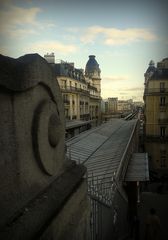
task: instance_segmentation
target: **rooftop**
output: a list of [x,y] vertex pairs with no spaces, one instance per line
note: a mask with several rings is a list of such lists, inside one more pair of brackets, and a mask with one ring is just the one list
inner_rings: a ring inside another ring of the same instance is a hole
[[106,123],[105,123],[98,127],[87,131],[71,139],[66,142],[67,146],[67,154],[71,159],[84,164],[88,170],[88,177],[92,177],[92,175],[99,178],[100,181],[105,180],[107,181],[110,180],[117,170],[126,147],[137,120],[126,121],[122,119],[114,119]]

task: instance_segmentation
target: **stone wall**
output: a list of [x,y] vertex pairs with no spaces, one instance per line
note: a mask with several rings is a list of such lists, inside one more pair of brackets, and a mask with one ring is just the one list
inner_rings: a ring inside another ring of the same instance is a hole
[[[55,233],[50,234],[50,223],[56,229],[61,227],[56,219],[61,217],[67,219],[64,209],[68,206],[75,211],[76,207],[80,204],[79,197],[87,209],[81,213],[81,221],[87,221],[89,211],[87,197],[87,189],[82,186],[87,184],[82,180],[85,172],[85,167],[76,165],[65,157],[65,125],[63,104],[59,87],[51,68],[47,62],[37,54],[31,54],[15,59],[0,55],[0,138],[0,193],[0,210],[1,214],[0,223],[0,239],[38,239],[42,233],[43,239],[61,239],[55,235]],[[60,231],[64,233],[64,229],[69,229],[69,236],[75,230],[66,226],[72,225],[69,219]],[[88,227],[84,224],[81,232],[85,232]],[[48,236],[53,235],[49,238],[44,233],[47,228]],[[78,198],[76,193],[81,191]],[[79,217],[74,214],[74,218]]]

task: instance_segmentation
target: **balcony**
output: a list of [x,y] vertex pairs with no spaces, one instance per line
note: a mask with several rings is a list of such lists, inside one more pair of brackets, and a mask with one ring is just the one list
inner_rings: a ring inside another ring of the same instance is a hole
[[164,95],[168,93],[168,88],[146,88],[144,91],[144,95]]
[[168,118],[166,118],[160,119],[159,117],[158,122],[160,124],[168,124]]
[[148,142],[158,142],[163,143],[168,142],[168,136],[167,135],[163,136],[157,135],[146,135],[145,137],[145,141]]
[[80,105],[84,105],[84,101],[80,101]]
[[77,117],[78,116],[74,115],[72,117],[73,121],[75,119],[77,119]]
[[160,104],[159,106],[160,112],[166,112],[168,104]]
[[70,101],[68,100],[64,100],[64,105],[70,105]]
[[87,90],[75,87],[70,86],[68,87],[61,87],[61,91],[65,93],[65,92],[68,93],[82,93],[86,95],[89,95],[89,91]]
[[90,98],[97,99],[101,99],[101,97],[99,96],[90,94]]
[[81,120],[89,120],[90,118],[90,114],[81,114],[80,117]]

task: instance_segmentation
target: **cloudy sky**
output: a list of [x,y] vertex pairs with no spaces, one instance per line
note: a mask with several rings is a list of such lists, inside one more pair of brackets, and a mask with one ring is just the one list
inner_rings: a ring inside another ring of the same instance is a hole
[[38,53],[42,56],[47,53],[55,52],[55,58],[70,62],[74,62],[77,68],[85,68],[86,63],[89,55],[95,55],[101,69],[102,85],[102,98],[115,97],[122,99],[142,100],[144,83],[144,73],[150,60],[153,59],[156,63],[166,57],[168,57],[168,17],[167,13],[168,5],[166,0],[87,0],[24,0],[0,0],[0,53],[9,56],[16,58],[27,53]]

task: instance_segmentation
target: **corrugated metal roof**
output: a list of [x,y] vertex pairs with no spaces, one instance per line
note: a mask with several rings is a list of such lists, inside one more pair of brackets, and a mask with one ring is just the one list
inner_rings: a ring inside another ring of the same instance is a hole
[[98,127],[85,132],[71,139],[66,142],[67,146],[67,154],[71,159],[84,164],[88,170],[88,176],[93,175],[98,176],[102,179],[110,175],[112,177],[113,173],[116,171],[129,139],[130,137],[136,120],[126,121],[122,119],[113,119],[113,120]]
[[134,153],[129,163],[128,168],[125,179],[125,181],[149,181],[149,177],[148,162],[148,157],[147,153]]
[[87,121],[77,120],[70,120],[72,121],[68,120],[70,121],[66,121],[66,129],[67,129],[73,128],[81,126],[86,125],[92,122],[92,120]]
[[89,194],[94,195],[106,204],[110,206],[111,205],[116,187],[124,197],[124,193],[122,189],[115,180],[115,176],[120,163],[135,126],[137,120],[126,121],[122,119],[114,119],[96,128],[87,131],[71,139],[66,142],[67,146],[67,156],[76,161],[82,163],[87,167],[88,177],[88,190]]

